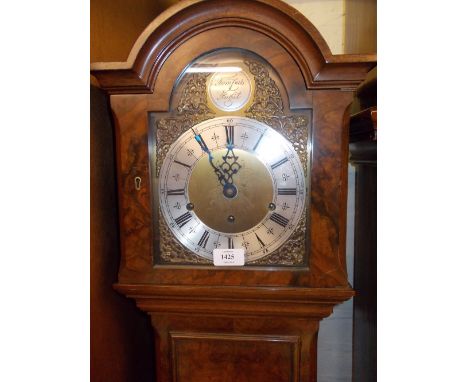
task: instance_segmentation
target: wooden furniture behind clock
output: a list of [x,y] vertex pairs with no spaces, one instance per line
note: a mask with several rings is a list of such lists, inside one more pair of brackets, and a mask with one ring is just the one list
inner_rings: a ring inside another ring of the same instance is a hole
[[353,310],[353,381],[371,382],[377,380],[377,105],[377,80],[375,75],[369,80],[362,84],[357,91],[360,106],[362,110],[351,116],[350,125],[350,163],[354,166],[356,179],[355,198],[354,276],[353,286],[357,294],[354,299]]
[[[156,18],[137,40],[126,63],[93,63],[92,73],[109,95],[115,126],[121,244],[121,259],[117,290],[136,301],[137,306],[151,316],[156,352],[157,381],[316,381],[316,337],[320,320],[331,314],[334,306],[350,298],[354,293],[347,281],[345,254],[349,106],[356,88],[375,64],[375,56],[359,55],[333,56],[317,30],[299,12],[279,1],[182,1]],[[246,264],[242,266],[214,266],[212,253],[231,254],[233,248]]]

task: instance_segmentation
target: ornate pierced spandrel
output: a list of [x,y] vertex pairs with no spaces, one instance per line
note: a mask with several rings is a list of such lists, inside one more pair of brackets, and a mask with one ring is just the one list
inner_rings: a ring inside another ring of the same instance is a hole
[[306,244],[305,246],[306,230],[306,215],[304,212],[300,221],[293,233],[285,244],[271,254],[247,263],[247,265],[272,265],[295,266],[306,265],[305,252]]
[[154,151],[156,154],[156,176],[159,176],[160,169],[166,155],[172,143],[184,132],[196,124],[214,117],[215,113],[209,108],[207,100],[206,83],[208,74],[204,73],[196,73],[188,75],[190,76],[182,91],[182,95],[178,104],[177,109],[176,116],[163,119],[156,121],[156,135]]
[[255,80],[255,91],[253,103],[247,110],[245,114],[247,117],[255,119],[268,125],[276,130],[287,138],[291,142],[301,161],[305,173],[307,173],[308,165],[308,140],[309,136],[308,127],[308,117],[304,115],[286,115],[284,112],[284,106],[280,91],[276,83],[270,76],[266,67],[258,62],[246,60],[245,63],[248,67]]
[[160,236],[160,264],[187,264],[210,265],[212,262],[187,250],[173,238],[168,226],[160,211],[159,212]]

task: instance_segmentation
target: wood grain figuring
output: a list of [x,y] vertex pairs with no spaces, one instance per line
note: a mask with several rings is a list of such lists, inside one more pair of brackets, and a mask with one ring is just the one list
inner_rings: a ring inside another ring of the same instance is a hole
[[257,382],[297,382],[299,377],[298,360],[300,348],[299,337],[293,336],[247,335],[191,333],[186,332],[178,333],[171,332],[170,334],[175,381],[203,382],[207,381],[218,382],[249,382],[254,374]]
[[346,222],[345,218],[347,193],[347,164],[348,142],[343,122],[352,99],[352,92],[329,92],[318,92],[314,94],[313,153],[311,179],[311,196],[312,200],[311,217],[312,267],[311,284],[318,287],[344,286],[348,284],[345,258],[346,232]]
[[[315,381],[316,337],[318,329],[318,321],[297,319],[245,317],[214,316],[207,318],[196,315],[178,315],[152,314],[152,320],[155,330],[155,345],[159,355],[158,382],[175,381],[209,381],[213,380],[228,381]],[[222,371],[224,380],[219,378]]]
[[[111,104],[115,112],[121,117],[115,121],[116,139],[119,154],[117,158],[120,207],[121,249],[123,256],[123,261],[120,265],[133,272],[152,266],[151,247],[151,217],[149,181],[148,148],[146,104],[146,98],[139,96],[133,96],[128,98],[111,99]],[[135,179],[138,175],[141,179],[140,191],[135,188]]]

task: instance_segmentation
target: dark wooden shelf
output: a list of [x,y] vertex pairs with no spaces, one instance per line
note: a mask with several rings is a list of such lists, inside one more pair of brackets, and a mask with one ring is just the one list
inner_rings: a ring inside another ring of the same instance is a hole
[[[353,287],[356,292],[353,309],[353,382],[373,382],[377,380],[377,227],[377,106],[371,106],[352,116],[350,122],[350,162],[355,166],[356,172],[355,206],[354,269]],[[366,94],[376,94],[376,82],[374,80],[371,87],[367,87]]]
[[373,106],[359,112],[351,116],[350,125],[350,142],[377,141],[377,107]]

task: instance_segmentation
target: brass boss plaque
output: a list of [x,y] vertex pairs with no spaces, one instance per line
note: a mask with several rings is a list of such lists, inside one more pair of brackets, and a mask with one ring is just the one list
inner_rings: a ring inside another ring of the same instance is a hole
[[208,84],[208,93],[211,101],[219,110],[230,112],[240,110],[247,104],[251,97],[252,93],[252,85],[248,75],[243,71],[241,70],[237,72],[219,73],[213,74]]

